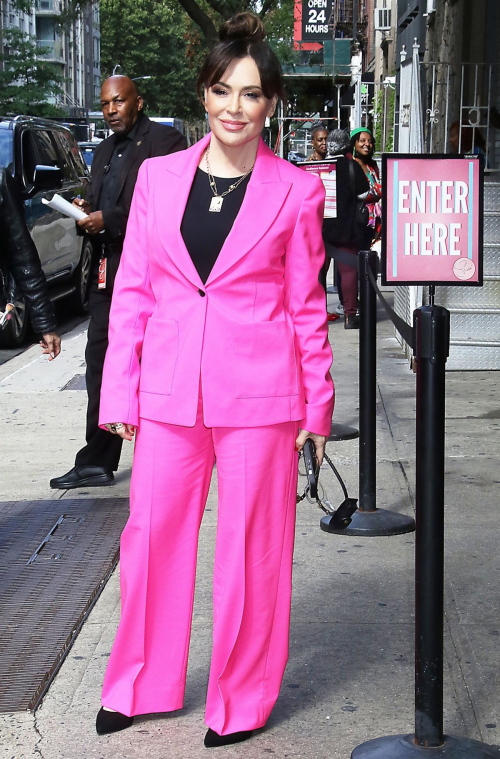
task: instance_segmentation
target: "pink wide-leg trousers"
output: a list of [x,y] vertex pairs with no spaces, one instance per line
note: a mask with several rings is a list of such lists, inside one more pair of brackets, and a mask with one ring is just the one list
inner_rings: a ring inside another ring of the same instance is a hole
[[215,458],[217,463],[219,499],[213,591],[214,612],[213,647],[206,707],[206,723],[220,735],[264,726],[277,699],[288,656],[288,645],[298,457],[294,447],[299,423],[293,422],[256,428],[208,428],[203,425],[201,398],[196,426],[188,428],[141,419],[136,442],[131,488],[131,513],[121,539],[121,578],[122,616],[105,676],[102,705],[128,715],[173,711],[183,707],[194,591],[198,536]]

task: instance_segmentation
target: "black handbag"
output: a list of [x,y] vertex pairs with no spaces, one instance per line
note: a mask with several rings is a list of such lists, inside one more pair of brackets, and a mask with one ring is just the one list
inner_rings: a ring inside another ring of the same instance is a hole
[[[318,493],[319,469],[314,441],[308,437],[299,456],[303,458],[305,465],[305,475],[307,479],[307,485],[302,495],[297,494],[297,504],[306,498],[312,503],[316,502],[317,506],[328,515],[321,520],[321,529],[327,532],[335,532],[345,530],[352,521],[352,516],[357,509],[357,499],[349,497],[345,484],[339,472],[324,450],[324,458],[334,473],[342,489],[345,499],[335,511],[325,494],[323,488],[321,498]],[[302,473],[299,467],[299,475]]]
[[355,223],[361,227],[367,228],[369,221],[369,210],[364,201],[357,198],[355,184],[354,163],[354,159],[349,159],[349,171],[351,187],[354,197],[356,197],[354,219],[355,217]]

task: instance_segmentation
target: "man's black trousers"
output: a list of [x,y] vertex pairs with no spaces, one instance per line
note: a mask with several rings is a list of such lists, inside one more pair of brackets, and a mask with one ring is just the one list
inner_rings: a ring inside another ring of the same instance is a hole
[[[98,423],[101,385],[104,361],[108,343],[108,337],[109,315],[111,303],[111,293],[107,290],[98,290],[96,280],[93,276],[90,293],[90,321],[88,331],[88,340],[85,354],[86,362],[86,382],[88,398],[86,433],[86,445],[77,454],[75,460],[75,466],[100,466],[109,471],[117,471],[123,442],[120,437],[99,428]],[[116,419],[108,422],[115,422],[124,421]]]

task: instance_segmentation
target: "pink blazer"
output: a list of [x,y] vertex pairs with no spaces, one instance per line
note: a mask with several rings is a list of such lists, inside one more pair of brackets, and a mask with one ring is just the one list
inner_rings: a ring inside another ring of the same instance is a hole
[[109,338],[101,391],[100,424],[118,421],[138,425],[140,417],[183,426],[194,426],[201,380],[205,424],[210,427],[253,427],[298,420],[307,431],[329,435],[334,393],[330,370],[332,356],[328,338],[324,292],[317,279],[324,260],[322,225],[324,194],[321,180],[276,157],[261,140],[255,165],[239,214],[205,285],[201,281],[180,234],[181,222],[197,165],[209,139],[209,135],[188,150],[144,161],[138,176],[111,307]]

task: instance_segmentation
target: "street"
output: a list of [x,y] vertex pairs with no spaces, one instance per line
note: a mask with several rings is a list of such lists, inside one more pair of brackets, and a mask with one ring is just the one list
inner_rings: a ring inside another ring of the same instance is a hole
[[[413,628],[414,535],[365,538],[329,535],[319,531],[320,510],[305,501],[298,505],[290,659],[278,703],[265,730],[259,732],[244,747],[227,749],[235,758],[258,759],[267,754],[296,759],[346,759],[357,744],[378,736],[413,732]],[[500,740],[498,706],[500,693],[498,636],[500,600],[498,538],[498,372],[451,372],[447,374],[445,644],[445,731],[495,744]],[[81,759],[84,755],[113,759],[203,757],[206,753],[202,743],[205,693],[211,641],[211,583],[217,502],[214,476],[201,531],[197,588],[185,709],[170,715],[143,715],[129,730],[106,738],[97,738],[94,726],[104,671],[120,613],[119,571],[115,570],[36,713],[22,711],[0,714],[0,742],[8,758]],[[38,358],[34,347],[0,367],[0,413],[7,424],[1,445],[0,468],[4,501],[58,500],[61,512],[69,513],[74,499],[106,499],[127,496],[133,446],[126,445],[124,459],[114,488],[51,492],[47,480],[68,468],[83,436],[85,396],[80,380],[84,371],[85,324],[68,332],[60,359],[49,364]],[[377,402],[377,506],[412,515],[414,506],[415,380],[390,324],[379,307]],[[335,421],[358,426],[358,333],[345,331],[340,320],[329,325],[337,399]],[[327,449],[354,497],[358,490],[358,440],[327,444]],[[333,505],[338,505],[343,497],[328,467],[322,467],[321,480]],[[30,555],[45,536],[39,534],[23,550]],[[189,498],[182,506],[189,518]],[[64,549],[71,559],[71,541]]]
[[[55,302],[56,315],[58,322],[58,331],[61,337],[63,336],[85,321],[86,317],[72,315],[70,305],[66,300]],[[27,350],[28,348],[36,343],[35,337],[30,330],[24,345],[22,347],[13,349],[0,349],[0,366]]]

